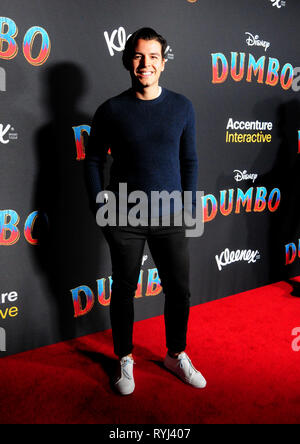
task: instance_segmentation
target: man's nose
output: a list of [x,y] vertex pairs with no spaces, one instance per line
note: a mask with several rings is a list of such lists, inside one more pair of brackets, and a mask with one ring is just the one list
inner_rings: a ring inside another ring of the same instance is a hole
[[142,57],[141,62],[142,60],[142,65],[146,67],[146,66],[150,66],[151,62],[151,60],[149,56],[145,55],[146,56]]

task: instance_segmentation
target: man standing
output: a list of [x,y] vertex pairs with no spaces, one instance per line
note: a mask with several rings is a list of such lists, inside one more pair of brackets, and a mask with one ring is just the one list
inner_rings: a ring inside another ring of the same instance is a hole
[[[93,120],[86,156],[86,178],[91,205],[96,215],[102,204],[96,204],[96,198],[99,192],[104,191],[102,172],[109,147],[113,158],[108,189],[121,201],[118,191],[120,184],[126,184],[129,192],[140,190],[150,196],[151,191],[183,192],[190,191],[193,195],[193,206],[196,202],[197,174],[198,168],[195,135],[195,118],[192,104],[187,98],[159,86],[159,79],[165,67],[166,40],[150,28],[142,28],[134,33],[128,40],[123,54],[123,64],[130,73],[133,87],[117,96],[108,100],[98,108]],[[102,229],[110,249],[112,264],[112,286],[110,310],[114,350],[120,361],[120,374],[115,383],[116,389],[123,395],[131,394],[135,387],[133,372],[133,351],[134,297],[137,286],[144,249],[146,240],[158,270],[165,297],[165,321],[167,354],[164,361],[165,366],[188,384],[198,388],[204,388],[207,384],[201,373],[195,369],[185,351],[190,304],[188,239],[185,235],[184,226],[175,224],[173,218],[168,226],[142,224],[138,226],[124,226],[118,222],[115,226],[107,226]],[[180,209],[170,207],[171,216],[177,216]]]

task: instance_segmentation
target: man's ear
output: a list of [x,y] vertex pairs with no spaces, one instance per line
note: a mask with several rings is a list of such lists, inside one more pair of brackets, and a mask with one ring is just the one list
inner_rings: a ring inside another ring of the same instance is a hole
[[163,60],[162,65],[163,63],[162,71],[164,71],[166,62],[166,60],[164,57]]

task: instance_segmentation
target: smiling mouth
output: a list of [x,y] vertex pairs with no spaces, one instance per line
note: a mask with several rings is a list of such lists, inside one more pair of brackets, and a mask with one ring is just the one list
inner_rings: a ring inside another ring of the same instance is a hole
[[148,77],[152,75],[154,73],[152,72],[140,72],[137,74],[143,77]]

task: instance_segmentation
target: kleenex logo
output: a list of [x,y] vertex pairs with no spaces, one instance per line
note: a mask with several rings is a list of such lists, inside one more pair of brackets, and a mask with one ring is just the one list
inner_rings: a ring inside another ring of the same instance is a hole
[[[113,30],[110,35],[107,30],[106,32],[105,30],[104,35],[109,52],[112,57],[115,55],[115,52],[120,52],[124,51],[127,40],[130,38],[131,34],[128,34],[123,26],[121,26],[118,28]],[[164,56],[165,56],[166,61],[170,60],[174,60],[174,54],[172,48],[169,46],[167,46]]]
[[[18,134],[16,133],[14,128],[9,124],[4,124],[6,125],[0,124],[0,143],[3,144],[7,144],[11,141],[9,140],[14,140],[18,139]],[[5,138],[6,135],[9,138]]]
[[273,4],[273,6],[278,8],[279,9],[285,6],[286,5],[286,1],[282,0],[270,0]]
[[224,267],[236,262],[240,262],[243,261],[248,263],[248,264],[252,263],[256,263],[256,261],[260,259],[260,255],[258,250],[253,251],[251,250],[242,250],[230,251],[227,247],[220,255],[216,255],[215,257],[219,271],[222,271]]

